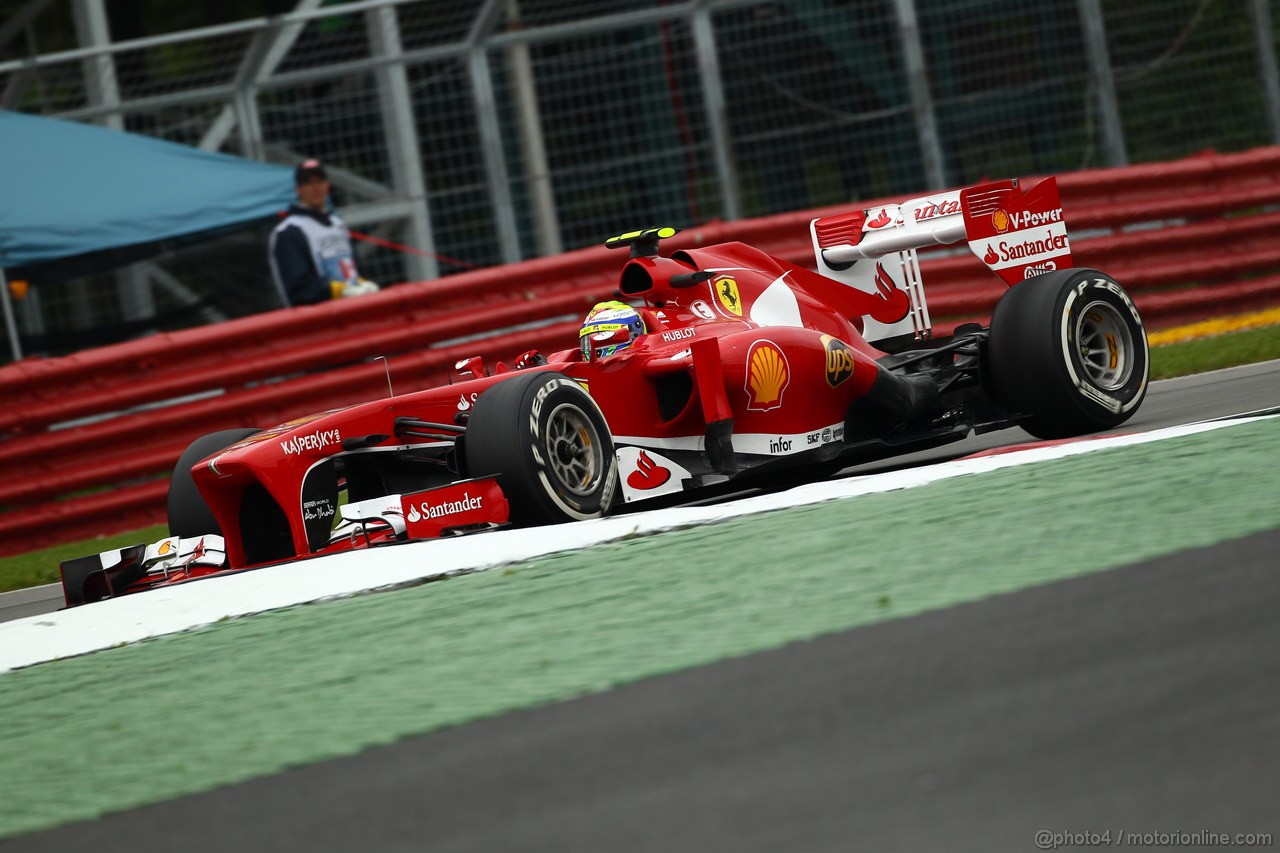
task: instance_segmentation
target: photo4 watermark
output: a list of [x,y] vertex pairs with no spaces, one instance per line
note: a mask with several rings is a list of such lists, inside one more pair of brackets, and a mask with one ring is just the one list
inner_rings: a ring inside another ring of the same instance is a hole
[[1039,830],[1035,836],[1035,846],[1041,850],[1054,850],[1078,847],[1143,847],[1160,848],[1183,847],[1248,847],[1263,848],[1273,846],[1274,837],[1273,833],[1240,833],[1216,832],[1207,830],[1154,832],[1138,832],[1121,829],[1110,829],[1100,832]]

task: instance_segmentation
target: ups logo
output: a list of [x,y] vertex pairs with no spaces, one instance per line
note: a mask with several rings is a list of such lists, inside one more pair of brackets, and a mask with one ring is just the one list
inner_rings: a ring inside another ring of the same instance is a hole
[[844,382],[852,375],[854,367],[853,353],[849,346],[840,340],[828,335],[823,335],[822,339],[825,349],[826,380],[830,387],[834,388]]

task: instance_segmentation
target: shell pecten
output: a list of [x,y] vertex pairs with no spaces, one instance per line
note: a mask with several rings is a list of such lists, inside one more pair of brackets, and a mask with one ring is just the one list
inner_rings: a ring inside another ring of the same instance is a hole
[[749,398],[748,409],[767,410],[780,407],[783,393],[789,382],[790,374],[788,361],[782,351],[770,341],[760,341],[754,345],[748,356],[748,367],[746,387]]

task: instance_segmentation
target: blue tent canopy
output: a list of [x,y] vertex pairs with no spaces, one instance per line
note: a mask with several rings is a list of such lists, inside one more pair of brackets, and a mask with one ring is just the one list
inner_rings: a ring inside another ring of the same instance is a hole
[[140,257],[147,246],[261,221],[284,209],[293,199],[291,169],[102,127],[0,110],[0,264],[0,268],[21,268],[132,246]]

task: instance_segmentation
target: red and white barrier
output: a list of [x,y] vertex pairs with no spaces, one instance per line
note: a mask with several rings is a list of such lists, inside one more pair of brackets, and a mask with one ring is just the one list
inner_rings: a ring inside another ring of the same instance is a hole
[[[235,426],[270,426],[300,415],[359,402],[386,393],[383,355],[397,392],[441,384],[457,359],[480,353],[492,364],[534,347],[548,352],[574,344],[578,318],[595,302],[612,294],[623,257],[598,247],[507,266],[476,270],[434,281],[400,285],[363,298],[265,314],[51,359],[30,358],[0,369],[0,472],[0,556],[163,521],[167,474],[185,445],[200,434]],[[1167,163],[1077,172],[1058,176],[1076,264],[1104,269],[1127,286],[1151,329],[1280,303],[1280,146],[1233,154],[1207,154]],[[1005,287],[971,253],[921,252],[922,270],[936,332],[988,315]],[[849,210],[845,206],[732,222],[716,222],[687,229],[664,244],[664,250],[738,240],[797,264],[813,267],[809,221]],[[859,203],[870,208],[903,201],[897,198]]]

